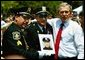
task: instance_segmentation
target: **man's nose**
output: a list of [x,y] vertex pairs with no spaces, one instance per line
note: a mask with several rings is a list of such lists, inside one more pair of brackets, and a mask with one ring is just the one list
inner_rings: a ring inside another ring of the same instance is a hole
[[63,15],[66,15],[65,11],[64,13],[63,11]]

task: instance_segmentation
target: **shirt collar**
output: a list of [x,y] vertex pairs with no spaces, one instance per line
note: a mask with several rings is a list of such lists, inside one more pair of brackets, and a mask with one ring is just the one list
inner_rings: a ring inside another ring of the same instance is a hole
[[[71,19],[70,17],[69,19],[64,22],[64,27],[67,27],[68,26]],[[59,27],[62,22],[62,20],[60,18],[57,22],[57,23]]]
[[43,27],[38,24],[39,27],[43,32],[42,28]]

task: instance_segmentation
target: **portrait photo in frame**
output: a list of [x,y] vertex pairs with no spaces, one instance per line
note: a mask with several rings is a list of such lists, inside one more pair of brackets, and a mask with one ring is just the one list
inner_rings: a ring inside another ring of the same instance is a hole
[[45,53],[54,54],[55,52],[54,47],[53,38],[52,34],[38,34],[40,43],[41,48],[41,52],[42,51]]

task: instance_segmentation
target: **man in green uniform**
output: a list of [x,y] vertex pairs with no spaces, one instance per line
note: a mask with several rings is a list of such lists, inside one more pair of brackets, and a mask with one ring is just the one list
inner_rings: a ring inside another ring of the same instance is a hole
[[26,26],[27,20],[29,20],[30,16],[29,18],[30,14],[26,12],[19,12],[17,13],[16,13],[14,18],[14,22],[11,24],[10,25],[6,30],[3,35],[2,45],[3,43],[2,48],[3,53],[2,56],[6,59],[33,59],[31,60],[36,59],[40,56],[37,55],[39,55],[37,51],[36,51],[31,48],[30,49],[29,42],[26,38],[24,33],[22,32],[25,32],[24,28],[22,27]]
[[[39,51],[39,56],[40,54],[43,55],[42,58],[42,60],[45,59],[43,60],[53,59],[49,56],[44,56],[42,52],[42,54],[40,53],[41,49],[40,48],[40,44],[38,34],[52,34],[52,28],[47,22],[47,17],[49,13],[46,11],[40,11],[36,13],[36,21],[35,21],[31,23],[30,24],[27,29],[27,33],[29,33],[27,35],[29,40],[30,40],[30,46],[36,50]],[[29,39],[29,38],[30,38],[31,39]]]

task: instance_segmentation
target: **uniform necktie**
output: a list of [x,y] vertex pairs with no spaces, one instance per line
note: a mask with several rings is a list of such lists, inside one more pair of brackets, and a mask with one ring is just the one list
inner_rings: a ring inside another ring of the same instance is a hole
[[59,44],[61,39],[61,36],[64,24],[62,23],[60,26],[58,33],[56,37],[55,48],[55,52],[54,59],[57,59],[58,57]]
[[46,34],[47,33],[46,28],[43,27],[42,30],[43,28],[43,33]]

